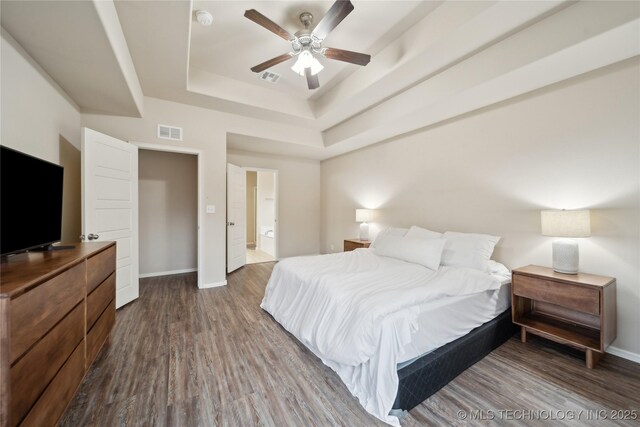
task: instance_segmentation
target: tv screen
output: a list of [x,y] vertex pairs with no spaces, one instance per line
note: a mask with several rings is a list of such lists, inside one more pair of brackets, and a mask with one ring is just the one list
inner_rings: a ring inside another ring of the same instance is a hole
[[63,167],[22,153],[1,145],[0,150],[0,254],[5,255],[45,246],[61,240],[62,214]]

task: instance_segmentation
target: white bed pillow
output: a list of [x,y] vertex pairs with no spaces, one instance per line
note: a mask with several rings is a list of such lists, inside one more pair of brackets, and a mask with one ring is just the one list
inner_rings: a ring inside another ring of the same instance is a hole
[[442,238],[444,234],[437,232],[433,231],[423,228],[416,226],[412,226],[405,235],[408,237],[414,237],[427,239]]
[[511,276],[511,271],[503,264],[493,260],[489,260],[487,264],[488,270],[489,273],[499,275],[507,276]]
[[374,248],[382,242],[389,236],[397,236],[402,237],[406,235],[409,229],[403,228],[394,228],[390,227],[380,231],[372,243],[371,242],[370,248]]
[[441,260],[442,265],[454,267],[463,267],[476,269],[487,273],[489,267],[488,262],[492,256],[495,246],[501,237],[483,234],[463,233],[446,231],[443,236],[446,241]]
[[412,263],[421,265],[435,271],[439,267],[443,250],[445,243],[445,239],[440,238],[436,239],[428,239],[405,236],[392,235],[388,234],[373,250],[375,254],[381,256],[389,257]]

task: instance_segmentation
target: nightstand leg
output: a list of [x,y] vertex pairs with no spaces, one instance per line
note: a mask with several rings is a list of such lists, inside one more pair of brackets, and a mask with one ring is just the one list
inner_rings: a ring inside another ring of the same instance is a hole
[[527,335],[526,328],[523,326],[521,326],[521,341],[522,343],[526,343],[527,339]]
[[586,365],[588,369],[593,369],[599,361],[601,356],[601,353],[594,351],[590,349],[586,349]]

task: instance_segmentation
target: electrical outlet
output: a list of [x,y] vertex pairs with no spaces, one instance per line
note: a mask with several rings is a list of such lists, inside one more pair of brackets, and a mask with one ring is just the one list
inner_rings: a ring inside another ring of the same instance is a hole
[[331,244],[330,247],[330,251],[333,252],[334,252],[335,248],[334,250],[334,244]]
[[206,213],[211,214],[212,214],[216,212],[215,207],[215,205],[207,205],[206,208]]

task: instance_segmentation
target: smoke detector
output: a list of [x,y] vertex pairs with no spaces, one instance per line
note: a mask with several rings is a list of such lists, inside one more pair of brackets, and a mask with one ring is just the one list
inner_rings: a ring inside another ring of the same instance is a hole
[[204,26],[208,26],[212,25],[213,19],[213,17],[211,13],[205,10],[199,10],[195,12],[197,22]]

